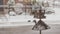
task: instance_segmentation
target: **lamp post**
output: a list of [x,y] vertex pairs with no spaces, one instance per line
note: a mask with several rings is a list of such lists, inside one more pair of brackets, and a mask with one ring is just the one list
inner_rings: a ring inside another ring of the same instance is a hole
[[[46,24],[44,24],[46,23],[41,20],[42,19],[46,18],[45,14],[45,10],[41,8],[43,7],[41,5],[40,8],[38,11],[38,16],[36,18],[40,19],[38,20],[40,21],[36,22],[32,29],[32,30],[36,30],[39,31],[39,34],[42,34],[42,30],[45,30],[51,28]],[[37,14],[37,11],[36,12]]]

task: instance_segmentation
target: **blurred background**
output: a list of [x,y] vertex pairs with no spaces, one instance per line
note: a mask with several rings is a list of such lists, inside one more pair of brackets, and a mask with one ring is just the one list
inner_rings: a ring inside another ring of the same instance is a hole
[[[60,32],[60,0],[0,0],[0,34],[39,34],[39,31],[36,31],[32,30],[32,27],[36,24],[32,21],[36,20],[38,23],[39,19],[40,14],[39,16],[40,13],[39,12],[40,10],[43,14],[43,19],[42,19],[45,23],[51,27],[51,28],[46,30],[42,30],[42,34],[59,34]],[[44,16],[45,16],[45,17],[44,18]]]

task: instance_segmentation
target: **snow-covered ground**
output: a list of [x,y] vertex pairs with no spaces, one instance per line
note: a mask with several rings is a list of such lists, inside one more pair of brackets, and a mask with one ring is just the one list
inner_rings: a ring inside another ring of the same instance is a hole
[[[8,16],[8,20],[1,20],[0,18],[0,27],[4,26],[2,27],[9,26],[7,27],[12,26],[19,26],[30,25],[34,25],[34,23],[32,22],[28,22],[28,20],[29,20],[33,21],[35,18],[32,17],[34,16],[27,15],[21,14],[23,15],[12,16]],[[59,22],[60,20],[60,8],[51,8],[55,10],[55,14],[46,15],[46,19],[44,19],[42,20],[48,24],[60,24]],[[38,20],[38,19],[35,20],[39,21]]]
[[[12,16],[11,15],[9,19],[8,17],[8,21],[13,22],[27,22],[29,20],[33,21],[35,18],[32,17],[34,16],[27,15],[21,14],[23,15]],[[55,12],[55,14],[51,14],[47,15],[46,13],[46,19],[44,19],[42,20],[49,21],[60,21],[60,8],[50,8],[53,9]],[[36,18],[36,20],[37,20],[37,19]]]

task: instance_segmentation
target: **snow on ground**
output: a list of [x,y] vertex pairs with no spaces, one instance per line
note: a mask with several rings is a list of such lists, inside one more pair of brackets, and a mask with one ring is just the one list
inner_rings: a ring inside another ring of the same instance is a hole
[[[12,22],[13,21],[25,21],[29,20],[33,20],[36,19],[32,17],[34,16],[26,15],[18,15],[16,16],[10,16],[8,17],[8,21]],[[46,20],[49,21],[47,20],[52,21],[57,21],[55,20],[59,21],[60,19],[60,8],[52,8],[55,10],[55,14],[46,15],[46,19],[43,20]]]
[[[10,16],[9,20],[10,22],[14,21],[21,22],[27,22],[29,20],[33,21],[35,18],[32,17],[34,16],[26,15],[20,15],[18,16]],[[60,21],[60,8],[53,8],[51,9],[55,10],[55,14],[46,15],[46,19],[44,19],[42,20],[49,21]],[[36,18],[36,20],[37,20],[37,19]]]
[[[34,25],[34,23],[32,22],[28,22],[28,20],[29,20],[33,21],[34,19],[38,21],[40,19],[33,18],[33,16],[27,15],[21,14],[23,15],[12,16],[8,16],[8,20],[4,20],[4,21],[0,19],[0,27],[4,26],[2,27],[9,26],[7,27],[12,26],[19,26],[30,25]],[[48,24],[60,24],[59,21],[60,23],[60,8],[54,8],[55,12],[55,14],[47,15],[46,14],[46,19],[44,19],[42,20]]]

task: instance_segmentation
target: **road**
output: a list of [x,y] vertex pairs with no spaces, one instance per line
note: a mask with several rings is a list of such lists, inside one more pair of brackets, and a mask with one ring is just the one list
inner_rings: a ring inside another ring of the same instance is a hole
[[[39,34],[39,31],[36,31],[32,30],[32,26],[33,28],[32,24],[31,26],[20,26],[7,28],[0,28],[0,34]],[[50,24],[48,25],[52,28],[47,30],[42,30],[42,34],[60,34],[60,24]]]

